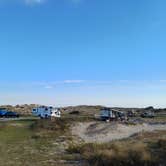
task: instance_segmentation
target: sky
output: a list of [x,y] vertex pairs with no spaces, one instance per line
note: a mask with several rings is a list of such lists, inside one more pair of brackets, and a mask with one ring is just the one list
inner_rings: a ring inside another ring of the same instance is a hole
[[129,107],[145,107],[151,105],[157,107],[166,107],[166,31],[166,0],[0,0],[0,99],[0,104],[26,104],[34,103],[48,105],[62,106],[73,105],[99,105]]

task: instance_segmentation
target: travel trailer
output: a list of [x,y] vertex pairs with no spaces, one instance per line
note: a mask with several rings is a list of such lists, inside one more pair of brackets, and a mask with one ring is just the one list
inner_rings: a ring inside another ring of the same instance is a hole
[[100,115],[100,119],[103,120],[107,121],[114,120],[125,120],[126,118],[125,114],[122,112],[114,109],[108,108],[103,108],[102,110],[101,108]]
[[50,117],[60,118],[61,116],[61,114],[60,109],[52,107],[42,106],[35,108],[32,109],[32,115],[37,116],[39,116],[41,118],[52,118]]

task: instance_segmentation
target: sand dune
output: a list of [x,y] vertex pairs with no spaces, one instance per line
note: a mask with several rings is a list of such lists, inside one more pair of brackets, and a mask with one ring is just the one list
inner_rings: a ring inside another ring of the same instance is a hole
[[72,128],[72,134],[80,138],[84,141],[88,143],[91,142],[100,142],[98,143],[108,142],[114,140],[126,138],[131,136],[137,133],[144,131],[164,130],[166,130],[166,124],[154,124],[156,125],[148,124],[129,125],[114,123],[95,122],[86,122],[82,123],[79,123],[75,124]]

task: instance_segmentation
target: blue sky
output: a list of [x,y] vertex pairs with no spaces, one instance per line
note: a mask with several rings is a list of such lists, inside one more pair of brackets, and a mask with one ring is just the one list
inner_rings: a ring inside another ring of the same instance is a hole
[[64,0],[0,0],[0,64],[1,68],[0,73],[0,104],[12,104],[35,103],[55,105],[72,105],[87,104],[131,107],[136,106],[140,107],[144,106],[153,105],[157,107],[166,107],[166,103],[164,99],[166,98],[166,79],[165,75],[166,71],[166,46],[165,48],[166,40],[166,0]]

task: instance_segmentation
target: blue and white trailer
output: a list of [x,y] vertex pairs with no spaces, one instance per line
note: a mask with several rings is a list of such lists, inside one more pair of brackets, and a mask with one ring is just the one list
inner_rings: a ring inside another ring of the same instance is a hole
[[52,107],[45,106],[42,106],[34,108],[32,110],[32,115],[37,116],[41,118],[52,118],[50,117],[60,118],[61,117],[61,113],[60,109]]

